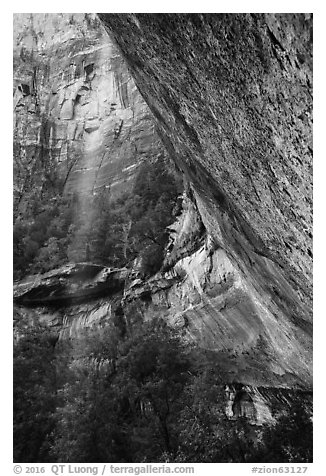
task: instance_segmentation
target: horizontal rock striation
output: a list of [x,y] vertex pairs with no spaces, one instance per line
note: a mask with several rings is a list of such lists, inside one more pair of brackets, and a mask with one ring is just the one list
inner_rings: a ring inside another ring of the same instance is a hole
[[129,274],[128,270],[124,268],[120,269],[112,269],[99,265],[87,263],[79,263],[75,264],[70,264],[41,275],[32,276],[25,279],[14,287],[14,300],[20,304],[37,306],[38,305],[70,305],[77,302],[87,301],[104,296],[109,296],[123,290],[126,279]]

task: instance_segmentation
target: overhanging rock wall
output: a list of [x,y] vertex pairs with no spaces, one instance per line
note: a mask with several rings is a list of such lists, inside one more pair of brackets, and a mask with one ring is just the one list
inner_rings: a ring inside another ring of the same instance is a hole
[[[168,151],[191,184],[202,221],[216,248],[222,248],[241,277],[242,287],[260,312],[256,315],[253,335],[269,340],[269,355],[278,355],[284,362],[291,361],[291,372],[297,372],[309,386],[311,382],[312,256],[312,15],[305,14],[99,14],[100,19],[120,47],[138,87],[157,120],[162,138]],[[283,336],[288,346],[296,349],[295,356],[281,348],[279,336]],[[229,316],[228,321],[236,320],[239,327],[246,312],[246,306],[236,316]],[[240,332],[233,339],[241,340]],[[232,332],[226,325],[224,332]]]

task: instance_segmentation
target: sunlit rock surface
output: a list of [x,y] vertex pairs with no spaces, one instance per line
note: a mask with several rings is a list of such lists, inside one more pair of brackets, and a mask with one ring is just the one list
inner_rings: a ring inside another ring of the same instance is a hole
[[91,194],[104,187],[109,188],[114,196],[132,188],[133,178],[142,161],[156,158],[166,153],[155,131],[151,113],[138,91],[117,48],[109,41],[99,21],[94,14],[14,14],[14,185],[16,213],[23,213],[28,208],[31,194],[42,200],[43,195],[61,191],[80,195]]
[[[183,213],[174,227],[179,232],[174,238],[175,253],[173,267],[161,276],[155,276],[144,283],[138,280],[126,288],[123,301],[127,315],[129,307],[134,315],[136,309],[144,319],[150,319],[154,316],[161,316],[184,333],[185,338],[199,343],[202,348],[215,352],[219,363],[229,374],[229,379],[251,385],[297,386],[311,388],[311,364],[312,354],[310,329],[305,321],[299,323],[280,312],[276,302],[260,288],[260,292],[251,285],[229,257],[226,251],[214,242],[212,237],[198,227],[196,236],[195,230],[200,218],[191,201],[187,198]],[[197,249],[192,248],[197,239]],[[187,235],[192,238],[188,242],[185,238]]]
[[[183,214],[170,227],[170,237],[162,272],[144,281],[130,272],[114,295],[102,295],[84,303],[57,302],[58,307],[50,306],[45,289],[42,303],[33,302],[34,308],[23,307],[21,297],[28,298],[28,289],[21,291],[17,312],[37,316],[58,329],[62,336],[77,337],[81,329],[117,319],[127,327],[138,319],[149,320],[156,316],[162,317],[179,329],[184,338],[215,354],[217,363],[227,372],[229,383],[238,382],[253,389],[259,387],[312,388],[312,370],[311,277],[312,271],[311,224],[312,220],[311,173],[312,160],[311,113],[311,19],[309,15],[120,15],[102,14],[101,19],[122,50],[138,87],[156,118],[162,139],[188,184],[183,203]],[[261,407],[262,420],[270,418],[262,396],[252,389],[250,398],[255,401],[255,408]],[[99,134],[96,140],[101,144],[103,129],[87,125],[83,134]],[[86,280],[76,287],[77,294],[87,286]],[[102,166],[96,180],[106,180]],[[127,136],[123,144],[129,148]],[[66,183],[74,184],[72,176]]]
[[106,297],[104,298],[91,299],[81,304],[67,305],[67,299],[64,307],[46,306],[39,305],[35,307],[25,304],[15,304],[14,309],[14,319],[15,329],[21,329],[22,322],[26,322],[28,326],[32,326],[38,323],[49,326],[59,339],[78,339],[85,330],[93,327],[100,328],[108,324],[116,312],[117,304],[115,300]]
[[278,318],[276,305],[247,285],[246,280],[228,257],[224,249],[217,245],[203,228],[198,211],[191,197],[185,195],[182,215],[170,227],[173,246],[166,256],[163,271],[147,279],[139,279],[131,269],[111,270],[102,266],[85,263],[69,265],[42,275],[28,277],[14,288],[15,302],[21,312],[29,314],[31,319],[37,318],[56,328],[62,338],[69,337],[78,338],[83,329],[103,325],[113,319],[120,326],[130,328],[138,321],[150,320],[156,317],[165,319],[169,324],[178,329],[183,337],[190,345],[195,342],[204,350],[215,353],[216,361],[226,374],[229,382],[239,382],[253,386],[278,386],[288,388],[311,388],[311,338],[309,334],[284,315],[282,320]]

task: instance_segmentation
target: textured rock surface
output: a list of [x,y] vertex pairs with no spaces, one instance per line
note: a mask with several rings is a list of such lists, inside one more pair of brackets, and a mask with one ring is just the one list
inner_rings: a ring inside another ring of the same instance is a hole
[[165,151],[155,131],[151,113],[138,91],[117,48],[109,41],[98,19],[92,14],[14,14],[14,179],[15,205],[22,214],[28,206],[31,194],[40,198],[51,190],[51,185],[59,182],[66,193],[73,192],[81,194],[92,193],[104,186],[109,187],[115,195],[131,188],[135,172],[142,161],[157,157]]
[[63,339],[72,338],[78,338],[85,329],[95,326],[98,328],[108,323],[114,316],[117,305],[115,300],[111,301],[109,297],[92,300],[89,302],[73,305],[67,305],[67,299],[65,307],[41,306],[34,307],[23,305],[15,304],[14,309],[14,325],[19,324],[19,329],[24,320],[30,327],[36,323],[42,323],[47,325],[54,331],[55,335]]
[[64,266],[60,268],[41,275],[32,276],[17,284],[14,288],[14,297],[15,301],[26,305],[61,305],[63,304],[70,305],[75,302],[91,300],[98,297],[112,295],[122,290],[129,273],[128,269],[112,269],[98,265],[86,263],[78,263]]
[[[189,184],[184,200],[184,211],[176,223],[170,226],[171,236],[162,272],[145,281],[128,276],[117,294],[82,304],[68,305],[67,301],[58,309],[40,307],[40,302],[35,309],[17,308],[17,312],[46,320],[64,335],[77,336],[81,328],[102,323],[118,315],[127,326],[135,319],[150,319],[160,315],[179,329],[190,342],[196,340],[204,348],[215,353],[219,364],[229,373],[229,380],[252,386],[311,387],[312,332],[311,319],[311,82],[311,18],[305,15],[112,15],[102,14],[101,18],[119,44],[139,88],[155,116],[165,145]],[[82,144],[90,134],[100,149],[105,142],[105,127],[93,130],[84,130]],[[112,166],[115,174],[113,181],[119,181],[122,172],[108,163],[107,169],[101,167],[96,178],[105,184]],[[150,142],[144,157],[157,153],[157,142]],[[133,134],[121,141],[122,150],[130,150]],[[68,178],[71,187],[89,173],[83,175],[72,168],[79,179]],[[103,94],[109,86],[105,78],[111,72],[108,67],[103,74]],[[87,284],[87,280],[76,287],[77,295]],[[103,65],[110,50],[103,47]],[[49,293],[43,288],[43,307]],[[140,135],[146,138],[145,124]],[[28,295],[28,285],[20,294]],[[33,148],[40,143],[32,139]]]
[[[100,266],[85,264],[72,265],[38,276],[28,278],[15,287],[14,295],[21,312],[29,315],[31,320],[37,318],[58,329],[61,336],[77,338],[84,327],[100,326],[111,319],[118,319],[119,325],[130,326],[138,320],[150,320],[156,317],[163,318],[179,331],[189,343],[196,342],[204,349],[214,353],[219,366],[227,373],[229,382],[239,382],[252,386],[271,386],[311,388],[311,339],[309,331],[281,314],[276,304],[267,295],[261,295],[250,286],[243,275],[232,262],[224,249],[214,243],[203,227],[198,210],[193,202],[193,197],[184,195],[183,213],[171,227],[171,240],[173,247],[166,257],[165,271],[145,280],[133,278],[132,270],[109,270]],[[21,306],[28,306],[34,309],[22,310]]]
[[[260,338],[261,345],[253,366],[265,360],[261,356],[266,353],[265,371],[285,375],[289,371],[289,381],[294,374],[310,386],[311,374],[312,250],[312,172],[312,114],[312,22],[311,15],[301,14],[246,14],[186,15],[100,14],[101,19],[120,46],[139,89],[158,121],[163,140],[171,155],[192,185],[199,213],[211,240],[222,249],[216,256],[218,267],[227,260],[240,285],[223,315],[215,302],[201,305],[191,317],[199,328],[206,321],[215,321],[215,344],[221,335],[230,348],[250,347],[253,352]],[[199,254],[194,261],[193,269],[202,269],[203,259]]]
[[[183,214],[175,225],[174,248],[177,252],[174,256],[172,268],[162,276],[155,276],[144,284],[139,280],[126,287],[124,298],[125,312],[128,316],[129,305],[134,314],[136,310],[145,319],[150,319],[155,315],[162,316],[174,326],[178,327],[190,341],[197,341],[202,348],[215,352],[220,365],[229,373],[230,380],[254,385],[294,386],[311,387],[311,331],[309,323],[296,321],[280,311],[277,302],[264,292],[262,287],[255,289],[230,258],[225,250],[214,242],[211,237],[198,226],[200,215],[196,215],[193,203],[187,199]],[[288,286],[284,280],[282,286]],[[197,241],[197,248],[192,248]]]

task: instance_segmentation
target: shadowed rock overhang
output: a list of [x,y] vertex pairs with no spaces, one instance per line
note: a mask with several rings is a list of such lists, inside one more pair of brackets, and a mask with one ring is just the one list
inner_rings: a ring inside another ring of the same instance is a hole
[[[101,21],[120,47],[138,87],[157,120],[159,131],[166,148],[193,188],[198,209],[207,232],[219,247],[224,249],[241,278],[247,293],[260,311],[256,317],[255,334],[264,336],[270,315],[287,338],[297,350],[298,374],[309,386],[311,382],[312,254],[312,14],[98,14]],[[297,329],[293,335],[286,335],[288,328]]]

